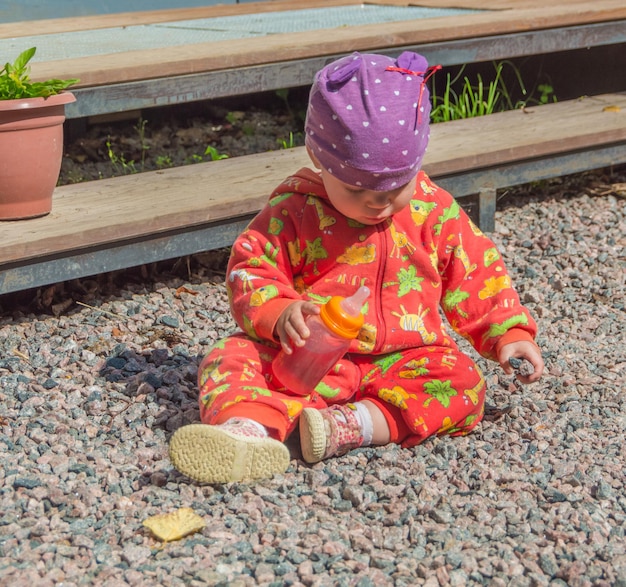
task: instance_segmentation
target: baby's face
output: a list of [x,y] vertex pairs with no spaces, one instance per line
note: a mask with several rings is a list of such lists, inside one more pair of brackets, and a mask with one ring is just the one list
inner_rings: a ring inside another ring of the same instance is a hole
[[345,216],[366,225],[374,225],[384,221],[407,206],[414,195],[415,189],[415,179],[404,185],[392,190],[382,192],[364,189],[346,184],[340,181],[322,168],[321,174],[324,185],[330,201],[337,210]]

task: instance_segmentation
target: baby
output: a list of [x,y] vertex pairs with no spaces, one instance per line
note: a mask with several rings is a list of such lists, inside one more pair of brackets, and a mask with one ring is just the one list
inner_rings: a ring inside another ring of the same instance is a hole
[[[534,339],[537,325],[521,303],[494,243],[473,224],[450,194],[435,185],[420,168],[429,138],[430,101],[426,81],[432,71],[423,56],[405,51],[396,60],[382,55],[355,53],[328,65],[317,74],[311,90],[305,127],[307,150],[316,171],[305,167],[283,181],[270,196],[266,205],[234,243],[226,277],[233,315],[242,331],[217,342],[202,362],[199,371],[201,423],[179,428],[170,441],[170,458],[178,471],[199,482],[218,483],[269,477],[287,470],[291,456],[284,442],[298,427],[303,458],[309,463],[344,454],[355,447],[396,443],[410,448],[435,435],[466,435],[480,422],[484,412],[485,381],[475,361],[459,350],[441,316],[485,358],[497,360],[507,374],[514,372],[509,359],[527,359],[535,371],[517,377],[526,384],[540,379],[544,363]],[[334,295],[349,297],[363,284],[372,291],[363,310],[365,322],[349,350],[311,392],[302,396],[283,386],[273,372],[272,362],[281,349],[289,354],[308,339],[307,316],[319,314],[321,305]]]

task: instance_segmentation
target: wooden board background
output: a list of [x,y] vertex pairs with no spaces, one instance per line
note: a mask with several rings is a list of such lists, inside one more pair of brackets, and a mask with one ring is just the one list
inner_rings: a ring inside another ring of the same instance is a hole
[[[52,214],[38,219],[0,223],[0,265],[66,250],[74,250],[116,240],[123,240],[256,212],[281,180],[310,162],[303,147],[164,170],[70,185],[56,189]],[[489,116],[432,125],[430,144],[424,162],[424,169],[434,177],[516,161],[537,159],[548,154],[584,150],[592,146],[626,141],[626,92],[495,114]]]
[[[626,19],[626,2],[622,0],[564,0],[547,4],[532,0],[521,3],[516,0],[461,0],[451,1],[425,0],[419,4],[436,7],[456,6],[489,9],[485,12],[436,18],[328,29],[295,33],[276,34],[257,38],[194,44],[184,46],[116,53],[32,64],[33,79],[62,78],[81,78],[78,87],[94,86],[183,75],[321,56],[345,54],[357,50],[364,51],[459,39],[467,39]],[[115,15],[0,25],[0,38],[73,30],[90,30],[105,26],[120,26],[192,18],[204,18],[244,11],[263,11],[293,9],[294,3],[281,0],[274,2]],[[308,0],[294,6],[300,8],[338,5],[361,4],[352,0]],[[401,5],[417,4],[390,0],[380,0],[387,4]]]

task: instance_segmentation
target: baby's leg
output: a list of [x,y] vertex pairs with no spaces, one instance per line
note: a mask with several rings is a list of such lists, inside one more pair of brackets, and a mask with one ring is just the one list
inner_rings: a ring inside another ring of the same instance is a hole
[[201,363],[198,375],[200,414],[202,422],[206,424],[221,424],[232,418],[250,418],[267,428],[271,437],[284,441],[297,425],[298,418],[303,408],[320,401],[318,397],[305,397],[293,395],[273,380],[271,363],[279,350],[253,340],[241,333],[225,339],[217,343]]
[[367,399],[377,404],[386,417],[390,430],[391,441],[408,446],[413,446],[434,435],[461,435],[469,433],[481,420],[484,412],[485,382],[480,370],[471,358],[457,350],[443,347],[424,347],[378,358],[372,363],[361,362],[364,377],[358,399]]
[[170,442],[170,457],[174,465],[180,472],[197,481],[211,483],[224,483],[246,479],[265,478],[284,472],[290,464],[290,454],[283,442],[295,426],[302,407],[301,398],[292,398],[274,390],[271,385],[271,362],[277,350],[254,341],[243,335],[235,335],[219,341],[201,363],[198,375],[200,408],[202,424],[191,424],[176,431]]

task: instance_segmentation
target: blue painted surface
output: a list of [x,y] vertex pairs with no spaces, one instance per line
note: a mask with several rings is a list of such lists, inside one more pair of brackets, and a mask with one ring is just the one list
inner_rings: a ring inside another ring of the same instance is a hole
[[33,20],[81,16],[166,9],[199,7],[220,4],[236,4],[262,0],[125,0],[0,0],[0,23],[6,23]]
[[328,29],[327,35],[332,35],[332,29],[377,23],[384,27],[384,23],[438,17],[475,12],[463,9],[429,8],[413,6],[349,5],[325,8],[299,9],[266,13],[246,14],[230,16],[101,29],[90,31],[79,31],[40,35],[34,30],[32,35],[0,39],[0,55],[17,55],[26,47],[38,47],[33,63],[41,60],[50,61],[147,49],[153,49],[248,38],[283,33]]

